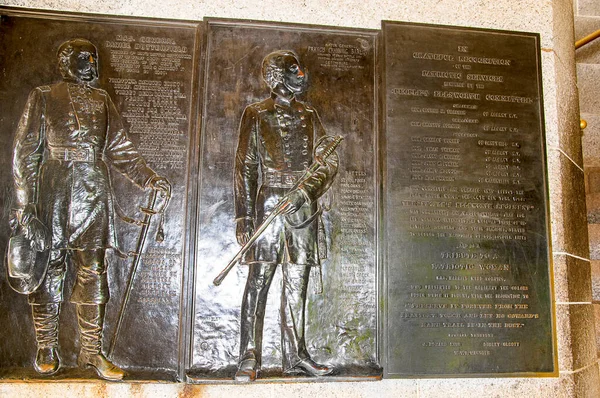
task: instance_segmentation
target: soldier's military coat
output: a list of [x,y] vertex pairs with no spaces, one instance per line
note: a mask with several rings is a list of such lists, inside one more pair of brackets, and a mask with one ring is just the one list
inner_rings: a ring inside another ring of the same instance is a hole
[[13,156],[13,172],[17,195],[17,204],[21,207],[32,203],[36,205],[38,218],[51,230],[52,238],[51,249],[76,249],[80,250],[103,249],[117,246],[113,220],[113,196],[108,169],[109,164],[141,187],[145,186],[155,174],[145,163],[126,134],[117,111],[108,94],[104,90],[69,82],[62,82],[48,86],[40,86],[31,92],[17,128]]
[[[245,110],[240,124],[238,145],[235,163],[235,207],[237,219],[245,218],[253,221],[256,228],[284,195],[289,191],[293,184],[313,162],[313,150],[326,135],[316,111],[312,108],[293,98],[290,103],[274,94],[270,98],[258,103],[251,104]],[[280,264],[285,262],[302,265],[317,266],[319,262],[317,235],[317,199],[329,188],[337,171],[337,156],[332,156],[319,168],[315,174],[299,187],[306,199],[306,203],[296,212],[290,215],[277,217],[256,242],[253,250],[248,251],[244,263],[263,263]]]

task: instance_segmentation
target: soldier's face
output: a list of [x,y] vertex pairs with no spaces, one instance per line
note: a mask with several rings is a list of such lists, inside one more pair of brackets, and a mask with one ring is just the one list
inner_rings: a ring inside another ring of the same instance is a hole
[[285,87],[293,93],[299,93],[303,91],[305,87],[305,81],[306,77],[297,59],[290,55],[284,56],[283,69],[283,83]]
[[90,82],[98,77],[97,58],[96,49],[92,46],[81,45],[75,47],[70,61],[70,73],[78,80],[84,82]]

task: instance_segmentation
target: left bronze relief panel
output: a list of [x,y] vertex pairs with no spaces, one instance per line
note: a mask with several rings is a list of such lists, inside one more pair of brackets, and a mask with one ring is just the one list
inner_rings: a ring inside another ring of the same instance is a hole
[[189,207],[193,212],[197,152],[197,88],[201,33],[199,23],[59,13],[0,8],[0,134],[2,138],[0,178],[1,183],[0,244],[4,261],[0,278],[0,377],[4,379],[36,379],[179,380],[186,354],[185,319],[187,257],[191,235]]

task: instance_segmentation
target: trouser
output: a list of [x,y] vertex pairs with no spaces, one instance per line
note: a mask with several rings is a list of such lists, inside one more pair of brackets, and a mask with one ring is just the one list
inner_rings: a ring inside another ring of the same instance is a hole
[[[282,359],[284,371],[291,369],[302,360],[310,357],[306,348],[305,337],[305,308],[307,289],[311,266],[284,263],[282,267],[283,281],[280,310]],[[269,288],[277,268],[277,264],[259,263],[249,264],[249,273],[242,303],[241,318],[240,362],[246,359],[255,359],[259,368],[261,361],[262,342],[265,310]]]
[[67,263],[70,259],[76,268],[76,281],[70,298],[71,302],[78,304],[104,304],[108,302],[109,295],[105,261],[105,250],[100,248],[95,250],[55,250],[51,252],[47,274],[40,287],[34,292],[29,295],[28,300],[31,305],[44,305],[54,303],[59,303],[63,301],[63,289],[65,276],[67,269]]
[[28,296],[28,300],[32,308],[32,314],[38,348],[58,346],[58,327],[60,304],[63,300],[63,289],[68,260],[71,256],[77,269],[76,281],[72,292],[70,301],[77,304],[86,304],[85,307],[93,307],[102,314],[103,309],[99,309],[108,301],[108,286],[105,262],[105,253],[104,249],[85,251],[76,251],[56,250],[51,252],[47,274],[40,287]]

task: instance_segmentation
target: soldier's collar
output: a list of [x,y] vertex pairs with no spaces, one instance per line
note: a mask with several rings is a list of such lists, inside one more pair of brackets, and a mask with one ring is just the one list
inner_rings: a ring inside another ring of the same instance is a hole
[[278,106],[289,107],[296,102],[295,97],[296,96],[292,96],[292,98],[288,99],[278,95],[274,93],[271,93],[271,96],[274,102],[275,106]]

